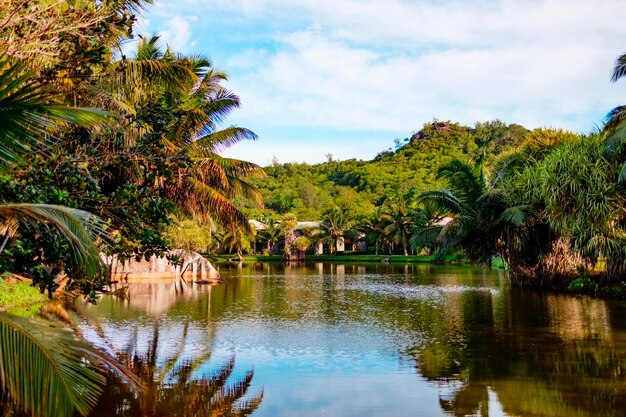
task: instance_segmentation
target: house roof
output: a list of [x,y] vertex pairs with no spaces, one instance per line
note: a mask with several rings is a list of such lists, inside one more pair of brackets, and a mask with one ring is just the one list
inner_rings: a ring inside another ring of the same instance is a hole
[[267,225],[259,221],[253,219],[249,220],[249,222],[250,226],[257,231],[261,230],[265,230],[267,229]]
[[296,228],[296,230],[308,229],[319,228],[320,226],[320,222],[316,221],[305,221],[303,222],[298,222]]

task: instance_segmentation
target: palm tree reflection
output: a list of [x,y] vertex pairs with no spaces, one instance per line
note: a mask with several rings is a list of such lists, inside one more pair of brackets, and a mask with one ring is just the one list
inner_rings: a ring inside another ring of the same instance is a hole
[[222,366],[208,374],[201,371],[201,367],[207,364],[210,354],[206,353],[192,360],[181,358],[188,332],[189,322],[184,323],[182,342],[176,350],[163,361],[158,358],[160,335],[160,323],[155,321],[150,344],[145,354],[137,354],[137,330],[133,335],[126,348],[118,355],[121,361],[142,380],[144,391],[140,394],[133,393],[118,381],[111,379],[91,417],[139,417],[175,417],[179,416],[192,417],[214,417],[247,416],[253,413],[260,405],[263,397],[263,391],[253,396],[247,396],[253,377],[253,371],[248,371],[242,376],[235,376],[235,359],[234,355]]

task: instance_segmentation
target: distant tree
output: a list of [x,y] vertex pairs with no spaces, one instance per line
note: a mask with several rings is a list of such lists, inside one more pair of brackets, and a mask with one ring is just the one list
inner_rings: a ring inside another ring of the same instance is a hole
[[384,238],[396,245],[402,246],[404,256],[408,255],[409,240],[413,229],[413,220],[412,211],[407,200],[403,198],[395,196],[391,196],[386,199],[384,204],[381,218],[385,225],[381,232]]
[[285,245],[283,259],[288,261],[291,260],[299,260],[298,255],[297,249],[295,247],[295,243],[296,239],[295,232],[298,222],[296,217],[292,214],[287,214],[280,223],[279,226],[280,229],[285,238]]
[[243,252],[248,252],[251,250],[253,238],[253,234],[248,230],[242,229],[233,224],[230,228],[228,228],[222,239],[222,243],[227,247],[230,253],[235,252],[239,260],[243,260]]
[[344,233],[355,226],[355,222],[353,216],[345,209],[335,207],[326,211],[323,215],[320,227],[326,237],[327,242],[329,243],[330,253],[333,254],[338,245],[338,242],[343,241]]

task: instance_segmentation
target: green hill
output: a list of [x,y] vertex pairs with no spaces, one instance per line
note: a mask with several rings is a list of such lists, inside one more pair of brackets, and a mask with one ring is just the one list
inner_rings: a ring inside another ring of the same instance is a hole
[[327,162],[313,165],[302,163],[276,163],[265,168],[268,177],[251,181],[260,189],[265,201],[265,209],[255,208],[249,201],[237,201],[247,209],[250,216],[283,214],[291,211],[301,220],[317,219],[322,211],[334,206],[349,208],[356,216],[367,216],[379,205],[388,193],[402,194],[416,193],[444,186],[436,181],[436,172],[439,166],[455,158],[472,159],[484,154],[488,162],[493,161],[499,154],[520,144],[528,130],[517,124],[508,125],[497,120],[469,127],[451,122],[435,121],[424,125],[422,129],[402,141],[396,141],[396,149],[383,150],[371,161],[354,160],[335,161],[330,158]]

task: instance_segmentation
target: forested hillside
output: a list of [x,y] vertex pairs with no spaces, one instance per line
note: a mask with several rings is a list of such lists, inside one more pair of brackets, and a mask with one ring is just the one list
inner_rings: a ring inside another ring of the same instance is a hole
[[527,130],[522,126],[514,124],[508,125],[498,120],[482,123],[477,123],[472,127],[461,125],[457,123],[436,121],[425,124],[422,129],[402,141],[396,141],[396,149],[389,149],[381,152],[371,161],[354,160],[334,161],[330,156],[327,162],[314,165],[303,163],[276,163],[265,168],[268,177],[253,180],[265,199],[265,209],[254,208],[253,204],[242,201],[251,217],[268,216],[290,212],[295,214],[299,220],[317,220],[325,210],[337,206],[348,209],[355,217],[368,216],[390,193],[402,196],[412,193],[416,195],[422,192],[442,187],[445,183],[436,179],[437,168],[456,158],[463,160],[477,159],[483,154],[488,164],[504,151],[520,145]]

